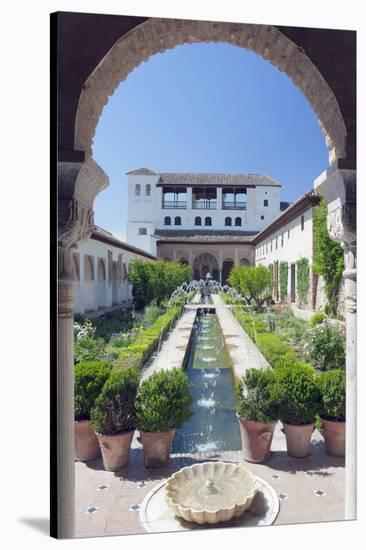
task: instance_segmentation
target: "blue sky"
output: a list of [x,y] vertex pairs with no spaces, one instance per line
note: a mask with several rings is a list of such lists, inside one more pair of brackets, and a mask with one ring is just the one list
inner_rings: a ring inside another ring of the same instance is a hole
[[94,157],[110,178],[110,186],[98,196],[95,202],[95,223],[124,239],[127,217],[127,171],[143,166],[159,171],[262,173],[277,179],[282,185],[281,200],[291,201],[311,189],[313,180],[328,166],[328,152],[316,116],[303,95],[286,75],[252,52],[234,46],[213,44],[184,45],[155,56],[135,69],[115,92],[104,109],[98,125],[94,142]]

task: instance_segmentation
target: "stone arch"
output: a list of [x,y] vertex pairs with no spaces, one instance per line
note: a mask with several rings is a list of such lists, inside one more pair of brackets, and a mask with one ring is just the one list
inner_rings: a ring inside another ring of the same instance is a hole
[[105,260],[102,258],[101,257],[98,261],[98,281],[105,281],[106,279],[106,273]]
[[87,157],[92,157],[92,144],[99,118],[105,105],[120,83],[125,80],[131,71],[152,56],[180,45],[204,42],[221,42],[251,50],[288,75],[296,86],[301,90],[319,119],[320,123],[332,161],[346,156],[346,129],[344,120],[334,93],[319,70],[314,64],[304,50],[296,45],[275,26],[237,23],[150,18],[121,37],[110,49],[85,82],[79,99],[75,125],[74,145],[76,150],[84,151]]
[[84,305],[85,311],[92,311],[96,309],[95,283],[94,264],[94,257],[85,254],[84,259]]
[[227,283],[227,279],[231,271],[234,266],[234,260],[230,259],[226,259],[223,261],[222,270],[222,283],[223,285]]
[[80,254],[76,253],[73,253],[72,256],[72,270],[75,276],[76,281],[80,282]]
[[98,308],[103,308],[107,306],[106,300],[107,296],[106,275],[106,266],[104,258],[98,258],[98,289],[97,294],[98,304]]
[[114,261],[112,265],[112,305],[116,305],[118,302],[118,277],[117,262]]
[[204,279],[209,271],[210,275],[218,281],[219,271],[219,264],[217,258],[211,253],[202,252],[196,256],[193,262],[193,273],[195,279]]
[[247,258],[241,258],[240,261],[240,265],[243,266],[250,266],[251,264],[250,260]]
[[93,257],[89,256],[90,255],[85,255],[84,258],[84,276],[85,282],[95,281],[94,280],[94,264]]

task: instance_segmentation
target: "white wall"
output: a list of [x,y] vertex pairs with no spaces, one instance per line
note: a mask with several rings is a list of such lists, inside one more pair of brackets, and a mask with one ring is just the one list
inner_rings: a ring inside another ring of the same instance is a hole
[[[159,180],[159,175],[128,175],[128,208],[127,243],[145,250],[156,255],[156,240],[153,236],[156,229],[177,229],[198,230],[206,229],[219,230],[260,231],[278,216],[280,212],[280,187],[262,186],[247,189],[247,210],[222,210],[221,205],[222,188],[217,188],[217,209],[191,209],[191,188],[187,188],[187,209],[180,209],[162,208],[162,187],[155,187]],[[198,216],[202,217],[202,226],[196,226],[194,220]],[[241,217],[242,226],[235,226],[235,217]],[[232,226],[226,226],[225,222],[226,217],[232,218]],[[211,226],[205,226],[205,217],[211,217]],[[177,216],[181,217],[181,225],[175,225],[174,220]],[[171,225],[165,225],[164,220],[168,215],[171,219]],[[152,186],[150,196],[146,195],[146,185]],[[139,228],[146,228],[146,235],[139,235]],[[140,195],[135,195],[136,185],[140,185]],[[268,207],[264,206],[264,200],[268,200]]]
[[[80,280],[77,280],[75,288],[75,313],[84,314],[87,312],[94,312],[99,309],[108,308],[115,304],[130,305],[132,298],[132,287],[124,276],[123,263],[127,274],[130,262],[135,258],[152,261],[143,256],[97,240],[90,239],[84,243],[78,245],[75,253],[79,260],[80,270]],[[122,277],[114,281],[110,272],[108,256],[108,252],[112,252],[112,262],[118,262],[118,258],[122,253]],[[90,281],[85,281],[85,256],[89,256],[92,260],[94,265],[94,280]],[[103,281],[98,271],[98,261],[103,258],[106,274],[106,280]]]
[[[291,273],[290,264],[296,264],[297,260],[304,257],[308,258],[311,268],[313,253],[313,233],[312,216],[313,208],[309,207],[302,215],[304,216],[304,229],[301,231],[301,215],[290,222],[282,226],[279,230],[275,231],[268,237],[258,244],[255,251],[255,264],[267,266],[277,261],[285,261],[289,263],[288,282],[288,297],[290,297],[291,285]],[[310,295],[309,297],[309,307],[311,304]],[[283,246],[282,243],[282,235],[283,237]],[[276,246],[276,239],[277,241],[277,249]]]

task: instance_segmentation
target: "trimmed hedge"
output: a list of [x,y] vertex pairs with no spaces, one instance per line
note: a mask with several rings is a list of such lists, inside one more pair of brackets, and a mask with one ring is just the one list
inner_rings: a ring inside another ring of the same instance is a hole
[[180,304],[173,307],[161,316],[149,327],[141,332],[141,333],[134,342],[120,352],[117,359],[113,363],[113,365],[118,368],[125,368],[132,367],[140,369],[154,351],[158,346],[161,334],[164,336],[168,331],[170,327],[178,318],[182,310],[183,305]]
[[268,330],[265,324],[259,320],[255,320],[254,324],[256,332],[256,337],[254,337],[253,323],[250,316],[247,312],[233,308],[232,311],[249,336],[254,342],[263,355],[274,369],[285,366],[297,364],[303,365],[305,364],[298,356],[292,347],[285,343],[276,335],[271,332],[267,332]]
[[135,403],[140,380],[140,373],[135,369],[126,369],[124,370],[113,370],[103,387],[91,411],[91,420],[93,428],[97,433],[105,435],[112,435],[127,431],[134,430],[136,426],[136,414]]
[[191,406],[192,400],[190,393],[190,384],[186,374],[182,369],[178,368],[173,368],[175,369],[158,371],[142,382],[138,392],[136,403],[136,423],[139,430],[145,432],[166,432],[173,428],[178,428],[192,416]]
[[277,396],[274,392],[276,377],[275,372],[271,369],[257,369],[253,368],[247,370],[241,381],[236,385],[237,401],[236,410],[239,416],[252,421],[267,423],[277,421],[279,404]]
[[110,374],[112,366],[108,361],[104,360],[100,361],[79,362],[74,369],[75,382],[74,389],[74,397],[75,403],[74,407],[75,421],[90,420],[90,414],[91,410],[94,405],[97,398]]
[[279,368],[276,372],[274,392],[277,396],[279,401],[279,419],[283,422],[293,425],[302,425],[314,423],[319,410],[321,399],[321,394],[317,379],[317,375],[312,367],[304,364],[298,363]]
[[334,421],[345,421],[346,407],[346,374],[344,370],[340,369],[334,369],[320,374],[318,378],[318,384],[321,395],[321,401],[319,414],[322,418]]

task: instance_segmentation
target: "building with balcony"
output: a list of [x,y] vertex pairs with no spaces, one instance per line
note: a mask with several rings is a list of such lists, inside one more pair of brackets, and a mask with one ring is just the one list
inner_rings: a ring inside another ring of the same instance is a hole
[[149,253],[168,260],[180,260],[192,266],[194,279],[204,277],[208,272],[216,279],[224,283],[233,265],[238,263],[255,265],[254,247],[251,241],[255,235],[267,226],[280,214],[281,208],[280,195],[281,185],[271,178],[260,174],[188,173],[155,172],[147,168],[139,168],[128,173],[128,209],[127,240],[129,244],[145,250]]

